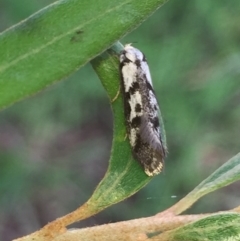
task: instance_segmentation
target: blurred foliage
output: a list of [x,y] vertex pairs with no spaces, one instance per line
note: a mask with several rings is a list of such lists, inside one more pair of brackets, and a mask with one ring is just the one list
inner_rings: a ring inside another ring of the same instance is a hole
[[[204,218],[196,222],[186,225],[183,227],[174,230],[167,233],[168,238],[163,240],[180,241],[178,240],[185,241],[212,241],[219,240],[217,241],[234,240],[239,240],[239,234],[240,232],[239,227],[240,215],[235,213],[230,213],[226,214],[217,214],[210,217]],[[162,240],[159,236],[159,240]]]
[[[185,1],[171,0],[136,30],[123,39],[122,43],[132,43],[143,51],[147,57],[151,70],[155,88],[165,123],[169,152],[164,173],[156,177],[142,190],[131,198],[106,210],[97,216],[78,224],[78,227],[105,223],[151,215],[168,207],[184,196],[225,161],[239,152],[240,120],[240,72],[239,23],[240,17],[239,12],[240,2],[236,0],[222,1],[203,1],[199,0]],[[9,240],[34,231],[50,221],[73,210],[88,199],[103,176],[107,168],[112,134],[112,116],[107,97],[93,69],[88,65],[67,79],[30,98],[16,104],[0,113],[0,240]],[[27,17],[34,12],[52,2],[48,0],[40,1],[25,0],[20,2],[11,0],[1,0],[0,5],[0,31],[5,29]],[[194,206],[191,212],[210,212],[232,208],[239,204],[239,182],[208,196]]]

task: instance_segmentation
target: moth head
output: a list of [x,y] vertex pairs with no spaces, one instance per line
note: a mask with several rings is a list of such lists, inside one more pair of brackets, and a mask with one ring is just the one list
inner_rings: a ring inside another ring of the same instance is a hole
[[131,62],[135,63],[141,61],[146,61],[145,57],[143,53],[137,49],[131,46],[131,44],[127,44],[126,46],[125,44],[124,50],[121,52],[120,57],[120,61],[121,63],[126,62]]

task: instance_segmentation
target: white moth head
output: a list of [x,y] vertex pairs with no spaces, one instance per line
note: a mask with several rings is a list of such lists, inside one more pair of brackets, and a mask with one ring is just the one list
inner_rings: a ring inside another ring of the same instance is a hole
[[121,63],[127,60],[132,62],[135,63],[140,60],[141,61],[145,61],[145,57],[143,53],[137,49],[131,46],[131,44],[126,44],[128,45],[125,45],[124,49],[120,55],[120,61]]

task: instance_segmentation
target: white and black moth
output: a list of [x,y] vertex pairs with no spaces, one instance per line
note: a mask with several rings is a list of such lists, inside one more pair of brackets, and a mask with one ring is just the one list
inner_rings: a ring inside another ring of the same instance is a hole
[[150,72],[145,56],[141,51],[128,44],[124,48],[120,55],[120,69],[122,81],[122,90],[124,101],[124,108],[127,130],[127,134],[131,145],[134,158],[138,160],[143,167],[145,172],[148,176],[152,176],[161,172],[163,168],[164,160],[167,151],[162,139],[163,139],[163,134],[160,125],[158,115],[159,109],[153,88]]

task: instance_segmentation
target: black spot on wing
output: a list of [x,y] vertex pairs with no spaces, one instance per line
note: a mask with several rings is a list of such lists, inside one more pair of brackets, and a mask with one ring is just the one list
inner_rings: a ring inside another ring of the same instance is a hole
[[135,106],[135,112],[139,113],[140,111],[141,113],[142,108],[140,104],[138,102]]
[[131,93],[130,92],[126,92],[124,93],[126,100],[130,100]]
[[131,111],[131,107],[129,103],[130,97],[130,93],[128,92],[123,92],[124,96],[124,111],[126,119],[129,120]]
[[128,101],[125,101],[125,106],[124,104],[125,110],[124,111],[127,119],[129,119],[131,111],[131,109],[130,105]]
[[136,59],[135,63],[137,67],[140,67],[141,65],[141,61],[138,59]]
[[129,89],[129,94],[131,95],[135,94],[136,90],[131,86]]
[[136,128],[140,126],[141,124],[141,117],[139,116],[137,116],[133,118],[131,122],[131,126],[134,128]]
[[159,126],[159,121],[158,117],[155,117],[149,120],[153,123],[153,126],[156,130]]
[[135,154],[139,153],[140,149],[141,149],[142,145],[141,139],[139,135],[137,135],[136,138],[136,140],[134,148],[133,148],[135,153],[137,153]]
[[140,88],[139,83],[137,82],[133,82],[132,86],[135,90],[139,90]]
[[132,95],[136,93],[138,90],[139,92],[140,87],[138,82],[133,82],[132,86],[129,88],[129,93]]
[[[155,94],[152,86],[149,82],[150,81],[146,81],[147,88],[153,92],[153,94]],[[146,80],[146,75],[145,78]]]

